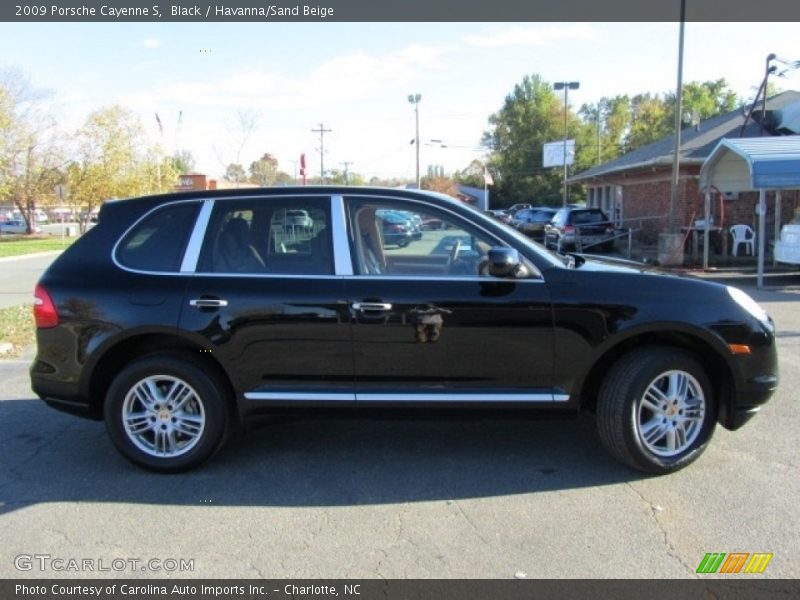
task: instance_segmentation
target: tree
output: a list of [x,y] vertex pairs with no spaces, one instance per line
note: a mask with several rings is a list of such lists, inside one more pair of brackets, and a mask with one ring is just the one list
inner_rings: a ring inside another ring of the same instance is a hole
[[[562,175],[560,169],[542,168],[544,143],[563,139],[564,129],[564,106],[549,84],[538,75],[524,76],[524,78],[506,98],[503,107],[489,118],[490,129],[483,135],[483,144],[491,150],[489,166],[494,178],[496,194],[499,204],[507,206],[520,201],[540,203],[558,198]],[[571,132],[580,122],[576,116],[568,114]]]
[[485,166],[483,162],[475,158],[464,170],[454,172],[453,179],[456,183],[472,187],[480,188],[484,187],[484,176]]
[[[228,164],[228,169],[232,163],[241,166],[241,160],[242,154],[251,137],[258,127],[259,115],[257,111],[250,109],[236,111],[236,125],[227,124],[227,128],[230,133],[228,141],[225,147],[221,149],[215,146],[214,148],[217,158],[222,165]],[[233,155],[233,161],[228,163],[229,157]],[[244,178],[235,183],[240,183],[246,179],[246,173]]]
[[[142,146],[143,130],[140,120],[127,109],[117,105],[92,112],[83,125],[75,134],[75,160],[67,167],[67,180],[74,211],[80,215],[80,226],[83,231],[91,214],[106,200],[139,195],[173,185],[175,172],[168,159],[156,159],[158,153]],[[171,179],[165,180],[165,175]]]
[[581,164],[585,164],[587,168],[613,159],[626,151],[627,139],[631,122],[631,101],[627,95],[619,95],[611,98],[605,97],[601,98],[597,104],[584,104],[579,112],[584,124],[588,126],[591,132],[591,142],[584,146],[579,147],[578,152],[582,159]]
[[63,155],[60,150],[55,122],[45,108],[44,95],[31,89],[22,75],[16,72],[2,72],[0,76],[0,198],[10,199],[22,215],[26,223],[27,233],[32,233],[38,203],[42,203],[53,197],[55,186],[62,182]]
[[278,176],[278,160],[269,153],[265,153],[262,157],[250,164],[250,181],[261,186],[270,186],[276,183]]
[[234,163],[230,163],[227,167],[223,176],[223,180],[233,183],[237,185],[247,180],[245,169],[240,164]]
[[631,101],[631,124],[626,146],[629,151],[650,143],[673,133],[674,125],[674,112],[661,96],[657,94],[646,93],[634,96]]
[[[601,98],[597,104],[584,104],[579,112],[584,128],[579,136],[577,170],[582,170],[613,159],[624,153],[672,134],[674,127],[675,93],[663,94],[640,93],[631,98],[626,95]],[[713,81],[691,82],[684,85],[682,101],[682,112],[691,117],[690,122],[704,120],[735,109],[741,103],[735,93],[730,90],[725,78]],[[600,150],[598,159],[598,132]]]
[[196,162],[191,152],[187,150],[178,150],[170,157],[170,161],[175,171],[179,174],[186,174],[194,171]]
[[[739,105],[740,101],[734,92],[729,89],[727,81],[723,78],[714,81],[698,82],[691,82],[684,85],[682,92],[682,111],[684,115],[690,116],[690,120],[705,120],[726,112],[733,110]],[[666,94],[666,102],[669,111],[674,119],[675,94]]]
[[458,197],[458,185],[454,180],[448,177],[434,176],[426,176],[421,178],[421,189],[433,191],[449,195],[450,196],[456,198]]
[[[325,183],[328,184],[340,185],[361,186],[365,184],[365,178],[358,173],[348,170],[331,169],[330,171],[326,171]],[[315,181],[319,182],[318,177]]]

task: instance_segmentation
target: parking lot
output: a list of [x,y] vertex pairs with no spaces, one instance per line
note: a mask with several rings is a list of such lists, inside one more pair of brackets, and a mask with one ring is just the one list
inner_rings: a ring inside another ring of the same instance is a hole
[[[800,527],[796,518],[800,479],[796,441],[800,421],[795,404],[800,381],[800,291],[791,286],[785,290],[748,291],[764,304],[777,323],[782,384],[776,396],[750,424],[735,434],[718,428],[710,448],[696,464],[672,476],[649,478],[621,466],[599,445],[591,419],[544,421],[507,420],[373,421],[266,421],[227,447],[203,469],[178,476],[153,475],[129,465],[112,447],[101,424],[57,413],[32,397],[27,376],[30,357],[0,363],[0,577],[194,577],[373,578],[696,577],[696,568],[707,552],[766,552],[774,555],[762,577],[800,577]],[[94,570],[58,571],[52,559],[91,560]],[[20,561],[19,556],[48,555],[49,560]],[[98,565],[123,567],[98,572]]]

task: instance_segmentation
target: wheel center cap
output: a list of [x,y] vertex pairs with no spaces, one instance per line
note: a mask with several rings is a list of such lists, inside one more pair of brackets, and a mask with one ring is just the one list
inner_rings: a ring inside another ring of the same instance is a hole
[[166,409],[161,409],[163,410],[158,411],[158,418],[162,421],[169,421],[171,417],[171,415],[170,411]]
[[674,417],[677,412],[677,408],[674,406],[669,406],[666,412],[667,417]]

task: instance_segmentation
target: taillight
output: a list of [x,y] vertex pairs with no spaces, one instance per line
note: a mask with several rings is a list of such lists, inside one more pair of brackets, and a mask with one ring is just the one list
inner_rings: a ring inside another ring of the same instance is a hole
[[400,224],[390,224],[389,229],[389,231],[394,232],[404,232],[406,227]]
[[51,328],[59,325],[59,317],[55,306],[49,294],[43,286],[39,285],[35,286],[34,301],[34,317],[37,328]]
[[606,232],[609,233],[609,234],[614,232],[614,226],[611,224],[610,224],[606,226]]
[[575,227],[572,225],[565,225],[564,228],[564,233],[574,233],[575,231]]

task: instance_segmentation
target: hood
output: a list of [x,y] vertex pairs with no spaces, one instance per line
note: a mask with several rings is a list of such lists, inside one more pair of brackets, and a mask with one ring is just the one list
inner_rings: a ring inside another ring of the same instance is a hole
[[574,255],[576,260],[576,268],[582,271],[601,271],[623,273],[653,274],[660,275],[683,276],[681,274],[659,268],[659,267],[623,258],[609,257],[597,255]]

